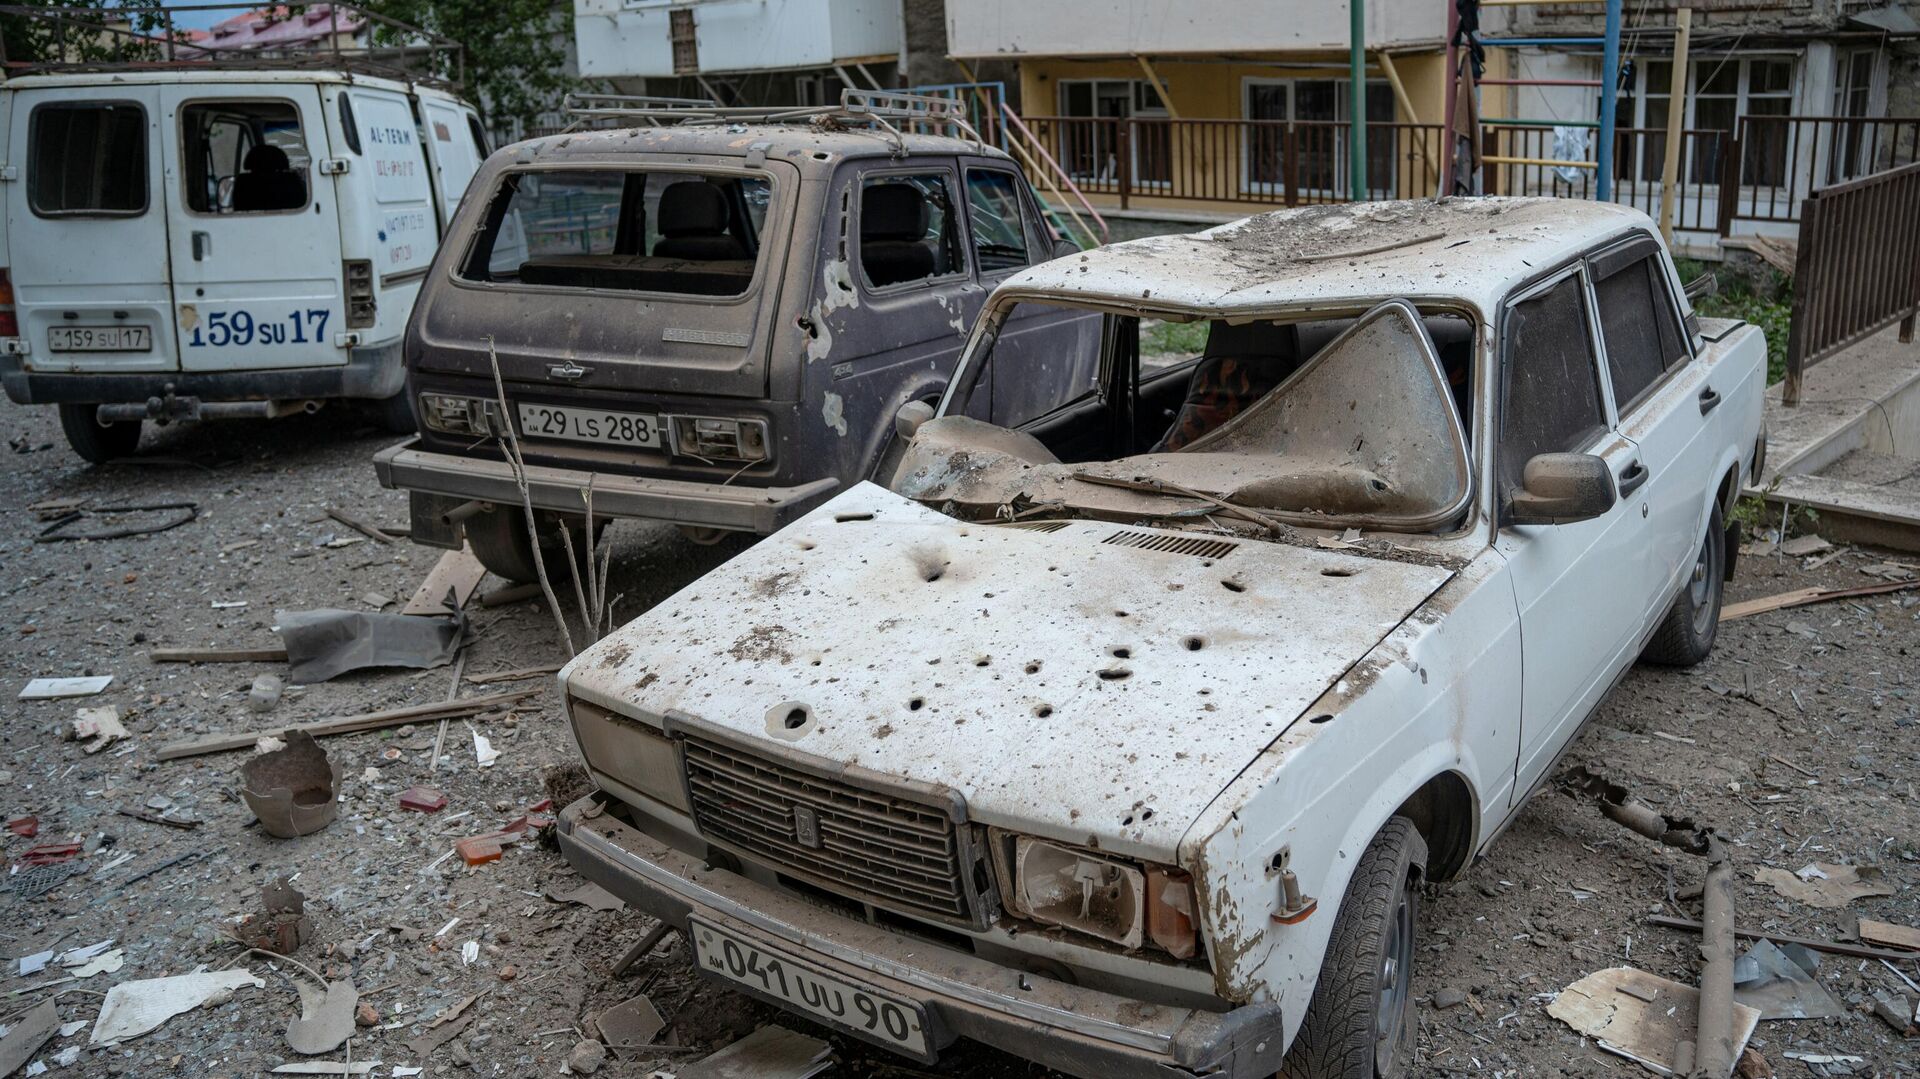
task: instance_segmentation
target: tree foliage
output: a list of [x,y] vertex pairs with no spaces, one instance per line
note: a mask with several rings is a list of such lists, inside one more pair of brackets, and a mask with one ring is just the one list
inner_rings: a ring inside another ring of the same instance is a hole
[[157,12],[162,0],[117,0],[111,3],[83,0],[12,0],[17,6],[38,10],[28,14],[0,14],[0,34],[9,64],[125,62],[158,60],[164,55],[164,20]]
[[[563,36],[571,33],[571,4],[556,4],[549,0],[372,0],[364,5],[370,11],[443,35],[466,47],[464,85],[494,125],[510,119],[530,123],[538,113],[556,109],[574,81],[563,71],[566,55]],[[391,30],[382,32],[393,41]]]

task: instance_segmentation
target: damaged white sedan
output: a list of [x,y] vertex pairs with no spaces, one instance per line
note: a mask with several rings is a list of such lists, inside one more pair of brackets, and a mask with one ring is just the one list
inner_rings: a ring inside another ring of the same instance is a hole
[[[1708,653],[1734,551],[1724,514],[1760,463],[1765,344],[1751,326],[1695,318],[1651,222],[1631,209],[1575,201],[1490,199],[1327,207],[1269,214],[1198,234],[1125,243],[1025,271],[996,290],[940,406],[903,409],[890,487],[859,485],[683,590],[583,654],[563,671],[573,732],[599,792],[565,810],[560,842],[580,872],[685,931],[704,975],[925,1063],[967,1036],[1080,1076],[1400,1076],[1415,1070],[1410,988],[1418,882],[1457,875],[1510,819],[1635,657],[1686,665]],[[1058,355],[1021,339],[1034,307],[1091,310],[1105,316],[1099,356]],[[1181,338],[1205,341],[1198,356],[1168,351]]]

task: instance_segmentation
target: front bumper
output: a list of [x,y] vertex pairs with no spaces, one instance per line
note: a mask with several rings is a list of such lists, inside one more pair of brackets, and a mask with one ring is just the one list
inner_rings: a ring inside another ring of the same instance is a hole
[[[530,464],[525,469],[530,501],[536,509],[575,514],[582,510],[582,493],[592,480],[594,514],[599,517],[656,520],[690,526],[770,534],[827,499],[839,486],[838,479],[824,478],[788,487],[754,487],[619,475]],[[511,468],[504,460],[461,456],[422,450],[417,437],[377,453],[374,463],[381,485],[461,499],[517,506],[523,501]]]
[[585,877],[663,921],[685,929],[693,916],[780,951],[791,952],[840,976],[923,1004],[939,1047],[962,1035],[1086,1079],[1173,1079],[1204,1076],[1220,1079],[1266,1079],[1277,1073],[1284,1047],[1280,1007],[1276,1004],[1249,1005],[1224,1013],[1158,1005],[1079,987],[991,962],[964,952],[863,922],[735,873],[713,868],[605,812],[604,795],[593,795],[565,808],[558,821],[559,843],[570,864]]

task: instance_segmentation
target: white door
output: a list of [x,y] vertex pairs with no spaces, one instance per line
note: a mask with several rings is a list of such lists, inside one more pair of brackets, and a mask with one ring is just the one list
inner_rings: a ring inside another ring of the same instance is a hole
[[168,86],[162,92],[169,157],[166,184],[171,223],[169,239],[182,366],[187,370],[220,371],[339,365],[347,363],[349,347],[335,178],[320,171],[332,154],[316,85],[263,83]]
[[15,92],[5,163],[18,169],[17,177],[5,185],[10,274],[27,367],[37,371],[153,372],[178,369],[167,244],[167,203],[160,178],[165,152],[159,87],[87,86]]
[[1645,572],[1643,502],[1633,496],[1648,478],[1637,447],[1618,432],[1596,343],[1583,270],[1576,266],[1510,303],[1503,320],[1498,482],[1504,494],[1520,483],[1526,460],[1539,453],[1580,452],[1599,455],[1609,463],[1620,497],[1607,513],[1591,520],[1551,525],[1502,524],[1495,549],[1508,561],[1520,617],[1522,644],[1522,725],[1515,796],[1527,793],[1633,654],[1651,589]]
[[451,102],[422,96],[421,100],[428,137],[427,145],[433,160],[441,196],[443,223],[450,221],[474,175],[487,154],[477,116]]

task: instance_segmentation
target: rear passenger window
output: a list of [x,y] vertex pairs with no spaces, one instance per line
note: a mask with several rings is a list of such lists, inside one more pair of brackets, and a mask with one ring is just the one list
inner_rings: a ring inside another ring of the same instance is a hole
[[958,245],[953,207],[944,173],[874,177],[864,181],[859,216],[859,256],[862,273],[869,288],[879,288],[962,273],[967,269]]
[[291,102],[227,100],[189,104],[180,109],[183,166],[187,203],[194,212],[220,215],[301,211],[308,203],[311,161],[296,108]]
[[1635,260],[1597,281],[1595,288],[1603,339],[1616,402],[1624,415],[1665,371],[1687,359],[1687,350],[1659,262],[1650,256]]
[[1536,454],[1577,451],[1607,426],[1580,275],[1574,273],[1536,296],[1512,306],[1508,312],[1503,364],[1505,385],[1500,444],[1501,472],[1506,489],[1520,485],[1526,462]]
[[967,174],[968,210],[976,264],[983,274],[1024,267],[1031,262],[1017,179],[1010,173],[985,170],[969,170]]
[[760,235],[771,199],[771,184],[763,176],[575,169],[508,173],[494,197],[481,230],[459,273],[464,279],[484,282],[724,296],[742,295],[751,285],[760,250]]
[[28,182],[30,206],[38,215],[140,215],[148,207],[147,121],[143,107],[133,102],[65,103],[38,105],[31,114]]

